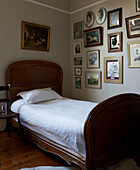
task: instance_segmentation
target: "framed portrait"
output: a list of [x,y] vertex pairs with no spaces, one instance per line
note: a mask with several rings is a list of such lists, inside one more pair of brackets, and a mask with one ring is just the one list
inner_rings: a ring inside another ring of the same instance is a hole
[[85,30],[84,31],[84,43],[85,47],[97,46],[102,45],[103,45],[103,27],[96,27],[96,28]]
[[73,27],[74,39],[78,39],[82,38],[83,30],[83,22],[81,21],[79,22],[77,22],[73,24]]
[[124,57],[120,56],[118,57],[105,57],[104,60],[104,82],[107,83],[121,83],[119,84],[123,83],[123,77],[122,62],[122,58]]
[[21,44],[21,48],[23,49],[36,50],[45,51],[49,51],[50,41],[50,27],[48,26],[40,25],[27,22],[23,21],[22,22],[22,31]]
[[140,0],[136,0],[136,11],[139,12],[140,10]]
[[91,69],[92,68],[100,68],[100,50],[91,50],[93,51],[88,51],[86,52],[87,62],[87,68]]
[[75,67],[75,76],[81,76],[82,74],[82,68],[80,67]]
[[108,29],[119,28],[117,27],[122,27],[122,8],[119,8],[114,10],[108,11],[108,18],[107,16],[108,20]]
[[101,89],[102,87],[102,72],[100,71],[86,71],[85,73],[86,87],[88,88],[92,88]]
[[125,19],[126,23],[127,35],[128,38],[135,38],[140,37],[140,15],[136,15],[136,16],[129,17]]
[[82,65],[82,57],[75,57],[74,60],[74,65]]
[[95,16],[93,12],[92,11],[88,11],[85,16],[85,24],[87,28],[88,26],[88,28],[92,26],[93,25],[95,20]]
[[105,8],[101,7],[102,8],[98,8],[96,11],[96,22],[100,25],[104,23],[106,19],[106,15],[107,13]]
[[81,77],[75,77],[75,88],[80,89],[81,89]]
[[130,68],[135,67],[140,67],[140,41],[136,41],[138,42],[128,42],[127,45],[128,61],[128,67],[132,67]]
[[117,32],[119,33],[114,33],[108,34],[108,52],[121,52],[122,50],[122,32]]
[[82,50],[82,42],[80,40],[79,42],[75,42],[74,45],[74,55],[78,55],[81,54]]

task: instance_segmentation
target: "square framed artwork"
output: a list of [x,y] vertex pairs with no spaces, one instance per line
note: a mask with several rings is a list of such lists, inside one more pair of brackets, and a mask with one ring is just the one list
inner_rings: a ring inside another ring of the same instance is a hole
[[108,34],[108,52],[121,52],[122,50],[122,32],[117,32],[119,33],[114,33]]
[[85,74],[85,81],[86,79],[85,83],[86,82],[85,86],[88,88],[102,89],[100,88],[102,88],[102,72],[100,71],[86,71]]
[[74,65],[82,65],[82,57],[75,57],[74,60]]
[[127,45],[128,59],[128,67],[132,68],[135,67],[140,67],[140,41],[136,41],[138,42],[128,42]]
[[81,89],[81,77],[75,77],[75,88],[80,89]]
[[107,83],[121,83],[119,84],[123,83],[123,57],[121,56],[117,57],[105,57],[104,60],[104,82]]
[[125,19],[126,23],[127,35],[128,38],[135,38],[140,37],[140,15],[136,15],[136,16],[129,17]]
[[140,0],[136,0],[136,11],[139,12],[140,10]]
[[119,28],[117,27],[122,27],[122,8],[119,8],[114,10],[108,11],[107,19],[108,17],[108,29]]
[[73,33],[74,39],[78,39],[82,38],[83,32],[83,21],[79,21],[81,22],[77,22],[73,24]]
[[51,27],[42,25],[30,23],[28,22],[22,21],[22,31],[21,44],[21,48],[23,49],[34,50],[45,51],[49,51],[50,41],[50,28]]
[[81,76],[82,74],[82,68],[80,67],[75,67],[75,76]]
[[103,45],[103,27],[95,27],[97,28],[87,29],[89,30],[84,30],[84,41],[85,47],[97,46],[102,45]]
[[87,68],[91,69],[94,68],[100,68],[100,50],[91,50],[93,51],[88,51],[86,52],[87,62]]
[[82,53],[82,42],[80,41],[76,42],[74,44],[74,55],[78,55]]

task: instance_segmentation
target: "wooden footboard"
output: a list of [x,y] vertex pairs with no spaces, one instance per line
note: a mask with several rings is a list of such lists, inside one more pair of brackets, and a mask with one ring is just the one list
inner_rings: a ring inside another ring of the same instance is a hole
[[93,170],[96,166],[101,165],[108,165],[125,157],[130,155],[132,152],[132,150],[136,149],[140,141],[140,108],[139,110],[140,102],[140,95],[134,94],[121,94],[106,100],[93,109],[89,115],[85,124],[84,132],[85,136],[86,150],[86,165],[87,169],[89,169]]

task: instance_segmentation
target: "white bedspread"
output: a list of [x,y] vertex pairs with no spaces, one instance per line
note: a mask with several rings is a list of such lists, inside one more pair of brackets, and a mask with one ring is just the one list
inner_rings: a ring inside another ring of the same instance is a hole
[[38,129],[47,134],[47,137],[56,142],[65,146],[79,153],[84,156],[85,156],[84,132],[84,124],[88,115],[93,108],[98,104],[96,103],[84,101],[74,100],[66,98],[61,98],[63,99],[59,99],[42,102],[35,104],[26,104],[23,99],[16,101],[12,104],[11,109],[13,112],[17,112],[21,114],[20,115],[21,123],[28,126],[34,127],[33,130]]

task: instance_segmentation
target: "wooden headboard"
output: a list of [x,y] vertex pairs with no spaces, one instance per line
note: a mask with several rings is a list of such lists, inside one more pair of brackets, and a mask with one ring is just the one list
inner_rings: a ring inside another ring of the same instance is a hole
[[10,84],[10,99],[11,103],[17,99],[17,93],[21,92],[22,91],[33,90],[31,89],[41,88],[52,87],[52,89],[61,95],[62,95],[62,89],[63,73],[62,68],[57,64],[52,62],[37,60],[24,60],[22,61],[18,61],[11,64],[9,66],[6,73],[6,83],[7,85]]

